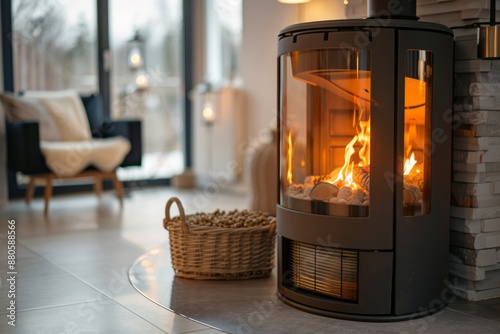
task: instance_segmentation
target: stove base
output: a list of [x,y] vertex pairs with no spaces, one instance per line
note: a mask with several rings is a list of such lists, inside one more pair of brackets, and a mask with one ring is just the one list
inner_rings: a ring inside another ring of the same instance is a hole
[[394,315],[390,314],[386,315],[366,315],[354,314],[330,311],[315,308],[302,304],[296,302],[282,295],[281,293],[277,292],[277,294],[281,301],[290,306],[299,310],[318,315],[345,320],[371,322],[388,322],[407,321],[425,317],[439,312],[446,308],[447,304],[442,302],[438,307],[426,309],[409,314],[399,315]]

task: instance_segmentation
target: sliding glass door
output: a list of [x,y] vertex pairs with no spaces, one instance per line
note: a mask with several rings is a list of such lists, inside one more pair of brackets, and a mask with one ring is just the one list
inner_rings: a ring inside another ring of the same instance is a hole
[[141,118],[143,128],[143,162],[141,167],[128,167],[118,171],[120,178],[126,180],[143,180],[168,178],[183,171],[184,167],[183,139],[184,129],[183,124],[184,108],[183,65],[182,60],[183,42],[182,33],[183,29],[182,0],[109,0],[110,26],[110,47],[112,51],[111,88],[111,109],[113,118]]

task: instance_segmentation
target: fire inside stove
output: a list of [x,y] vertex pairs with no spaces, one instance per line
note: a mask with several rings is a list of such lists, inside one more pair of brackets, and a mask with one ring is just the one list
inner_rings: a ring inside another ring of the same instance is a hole
[[[287,207],[313,213],[324,213],[333,215],[367,217],[369,213],[370,199],[370,167],[372,159],[383,158],[371,155],[371,104],[377,102],[371,100],[370,54],[367,50],[345,49],[295,51],[282,57],[286,85],[285,104],[287,112],[285,126],[282,130],[282,151],[284,164],[282,172],[282,203]],[[411,49],[408,53],[408,61],[405,84],[403,202],[407,215],[425,214],[430,209],[426,186],[430,171],[425,155],[428,130],[426,111],[430,110],[431,92],[432,56],[429,52]],[[303,105],[305,95],[313,97],[309,105]],[[394,175],[385,175],[390,179]]]

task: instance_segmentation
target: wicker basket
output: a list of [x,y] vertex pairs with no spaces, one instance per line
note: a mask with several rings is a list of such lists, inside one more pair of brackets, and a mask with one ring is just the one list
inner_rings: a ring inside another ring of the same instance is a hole
[[[275,237],[276,225],[274,221],[265,226],[247,227],[240,227],[236,228],[189,225],[189,220],[194,216],[186,216],[182,204],[178,198],[172,197],[166,203],[163,225],[169,232],[170,247],[172,263],[176,276],[185,278],[200,279],[228,279],[244,279],[270,276],[274,263]],[[174,202],[178,207],[180,219],[170,219],[170,207]]]

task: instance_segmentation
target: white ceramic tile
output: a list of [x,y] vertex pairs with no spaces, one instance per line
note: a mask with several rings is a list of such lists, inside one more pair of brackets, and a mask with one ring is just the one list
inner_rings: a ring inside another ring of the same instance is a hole
[[16,315],[16,327],[14,328],[5,321],[0,321],[0,333],[32,334],[87,333],[120,334],[131,333],[149,333],[153,334],[166,332],[140,317],[134,314],[125,308],[111,300],[108,299],[97,302],[90,302],[58,307],[45,308],[30,311],[18,312]]
[[[15,279],[15,298],[18,311],[47,307],[71,304],[83,302],[100,300],[105,297],[90,286],[39,257],[30,257],[17,259],[17,274],[13,275]],[[9,284],[2,284],[0,291],[0,295],[3,298],[7,296],[7,290],[11,288]],[[2,308],[0,313],[5,315],[6,309]]]
[[174,333],[179,334],[213,334],[228,333],[226,332],[221,331],[214,329],[207,329],[198,331],[184,332],[171,332],[174,334]]
[[169,333],[183,333],[208,329],[210,328],[205,325],[200,323],[178,315],[160,306],[133,290],[126,293],[122,293],[114,297],[117,302],[141,317],[156,325],[156,326]]

